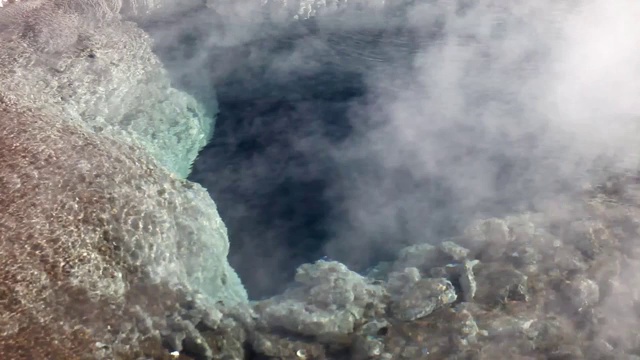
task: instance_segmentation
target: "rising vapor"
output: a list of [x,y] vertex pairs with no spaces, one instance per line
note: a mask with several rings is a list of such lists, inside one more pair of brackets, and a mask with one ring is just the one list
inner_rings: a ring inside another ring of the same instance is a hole
[[[208,3],[217,15],[197,14],[172,25],[152,28],[156,44],[173,76],[205,98],[214,96],[239,102],[279,98],[323,106],[300,90],[325,86],[324,95],[353,86],[363,95],[342,98],[341,116],[326,116],[312,106],[298,106],[286,116],[247,115],[231,135],[219,132],[218,139],[258,132],[268,126],[288,144],[252,154],[249,160],[228,165],[212,159],[199,161],[194,179],[211,188],[239,189],[257,197],[285,179],[328,181],[321,195],[332,207],[326,225],[325,254],[360,270],[394,256],[398,249],[412,243],[437,243],[460,232],[472,219],[528,211],[561,211],[548,204],[560,198],[569,200],[589,184],[601,181],[608,171],[633,170],[637,165],[636,119],[639,112],[640,38],[640,6],[633,0],[609,1],[412,1],[390,4],[374,0],[353,2],[216,1]],[[233,266],[248,266],[262,284],[284,282],[281,272],[292,270],[290,245],[312,240],[287,237],[286,224],[266,229],[251,221],[258,235],[247,236]],[[234,228],[254,204],[235,204],[225,221]],[[351,129],[340,141],[327,140],[326,129],[328,125]],[[218,204],[229,191],[211,191]],[[186,35],[193,45],[175,47]],[[198,169],[210,174],[197,177]]]

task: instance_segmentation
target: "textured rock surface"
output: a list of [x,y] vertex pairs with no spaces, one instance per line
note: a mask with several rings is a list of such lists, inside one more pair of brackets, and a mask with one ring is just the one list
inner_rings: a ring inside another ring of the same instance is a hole
[[[637,314],[640,307],[638,238],[640,211],[638,178],[622,176],[585,193],[583,197],[551,206],[565,209],[565,215],[549,212],[519,214],[473,222],[460,237],[407,247],[400,252],[396,261],[374,268],[375,280],[355,273],[336,261],[322,261],[300,267],[293,288],[274,298],[248,304],[238,279],[226,264],[226,235],[213,204],[200,187],[182,180],[159,166],[158,161],[171,169],[178,160],[163,152],[168,145],[191,144],[186,151],[197,148],[206,120],[198,111],[187,121],[164,125],[162,134],[144,132],[157,120],[188,112],[189,99],[171,89],[149,48],[147,37],[132,24],[119,22],[114,13],[127,5],[116,1],[93,7],[98,2],[67,3],[32,1],[6,5],[0,14],[0,65],[7,70],[0,72],[0,285],[0,354],[7,359],[169,359],[174,351],[183,359],[235,359],[250,358],[315,359],[635,359],[640,353]],[[290,9],[294,15],[311,16],[321,8],[338,9],[337,2],[273,2],[266,5]],[[162,6],[163,2],[136,2],[135,15]],[[85,22],[87,13],[111,24],[104,28]],[[56,33],[53,19],[81,31]],[[113,77],[144,94],[142,98],[122,87]],[[54,34],[57,42],[45,41]]]
[[319,338],[336,340],[353,332],[357,324],[371,312],[375,313],[383,311],[383,300],[386,291],[380,286],[374,284],[369,280],[347,269],[343,264],[336,262],[319,261],[316,263],[303,265],[297,270],[296,281],[299,286],[294,287],[278,297],[258,303],[254,308],[259,318],[258,326],[264,329],[278,328],[308,336],[315,336]]
[[84,124],[95,133],[103,133],[143,147],[161,164],[182,177],[186,177],[199,150],[206,144],[213,131],[213,118],[190,96],[171,87],[169,80],[159,61],[151,50],[151,39],[133,23],[120,21],[114,18],[98,25],[91,20],[108,12],[117,5],[100,7],[92,13],[87,2],[77,1],[62,1],[44,2],[37,0],[28,0],[8,5],[0,11],[0,37],[2,41],[0,48],[0,89],[9,92],[35,108],[61,108],[68,120]]
[[[26,1],[6,4],[0,11],[0,352],[2,359],[170,359],[170,339],[175,339],[175,350],[182,350],[202,359],[224,354],[242,354],[241,330],[230,320],[223,320],[213,305],[216,301],[229,305],[246,302],[247,293],[226,260],[229,245],[225,227],[211,198],[202,187],[182,179],[189,172],[190,164],[211,133],[213,123],[193,98],[172,88],[161,65],[151,51],[149,37],[132,23],[121,22],[115,14],[121,5],[118,1]],[[224,330],[235,337],[231,342],[225,336],[204,337]]]
[[[269,340],[264,340],[265,335],[250,335],[258,352],[276,358],[306,358],[295,354],[309,354],[314,359],[503,359],[612,359],[634,358],[640,344],[633,330],[637,324],[635,312],[640,302],[640,292],[636,291],[636,274],[640,266],[635,251],[638,228],[636,219],[640,214],[640,202],[630,202],[640,191],[640,186],[631,180],[625,187],[626,200],[594,192],[563,206],[571,208],[572,217],[555,218],[543,213],[527,213],[478,221],[470,224],[462,236],[444,241],[438,246],[423,244],[411,246],[401,250],[395,263],[382,265],[372,272],[378,280],[359,279],[338,263],[320,261],[314,265],[301,267],[300,286],[277,297],[254,304],[256,324],[250,334],[268,334]],[[349,291],[360,281],[383,286],[386,295],[370,297],[376,311],[354,312],[349,323],[338,317],[342,305],[354,303]],[[320,335],[323,331],[310,331],[311,325],[324,329],[338,329],[328,339]],[[314,313],[318,300],[333,311],[328,313]]]
[[[211,297],[209,301],[241,302],[247,300],[243,287],[226,261],[228,242],[224,225],[217,214],[215,206],[204,189],[176,177],[160,167],[141,149],[104,136],[98,136],[63,118],[22,107],[3,96],[0,102],[0,170],[0,206],[3,210],[0,219],[0,304],[1,354],[16,354],[16,358],[42,358],[29,352],[30,343],[42,341],[38,336],[43,335],[65,347],[66,337],[78,340],[77,346],[87,351],[90,344],[97,341],[113,346],[123,339],[109,337],[108,325],[123,318],[117,313],[138,304],[147,312],[146,303],[172,301],[158,296],[181,288],[198,290]],[[124,331],[116,336],[128,337],[129,331]],[[154,288],[163,289],[158,295],[153,292]],[[146,286],[150,292],[139,293]],[[58,321],[65,325],[59,328]]]

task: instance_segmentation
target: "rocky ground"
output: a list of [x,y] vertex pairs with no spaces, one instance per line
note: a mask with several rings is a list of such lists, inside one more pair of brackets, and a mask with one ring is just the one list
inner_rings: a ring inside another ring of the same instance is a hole
[[403,249],[395,262],[378,265],[366,276],[356,274],[338,262],[324,261],[300,266],[296,276],[297,285],[280,295],[267,300],[252,303],[250,308],[230,310],[216,331],[196,324],[209,347],[196,352],[185,339],[182,347],[174,341],[168,350],[179,352],[183,359],[267,358],[280,359],[640,359],[640,340],[635,330],[637,325],[638,293],[635,289],[636,275],[639,266],[637,246],[640,185],[631,177],[621,177],[603,186],[585,191],[584,199],[573,204],[556,204],[556,213],[529,213],[477,221],[462,236],[433,245],[419,244]]
[[[226,263],[227,235],[213,203],[202,188],[175,175],[188,172],[188,161],[207,140],[207,118],[192,98],[170,87],[145,35],[131,23],[115,22],[121,27],[89,27],[89,33],[62,32],[54,49],[43,39],[56,19],[82,25],[71,7],[43,7],[43,1],[5,2],[0,16],[0,160],[0,359],[13,359],[521,359],[640,359],[640,339],[637,332],[640,295],[635,286],[640,268],[640,183],[635,175],[618,175],[570,200],[560,196],[540,212],[477,220],[459,237],[412,245],[402,250],[395,261],[378,265],[365,274],[357,274],[338,262],[324,260],[298,268],[295,284],[282,294],[262,301],[247,302],[238,279]],[[98,15],[125,5],[145,10],[150,1],[98,8]],[[168,117],[185,120],[152,127]],[[33,20],[43,15],[44,22],[15,23],[17,19]],[[163,154],[180,144],[187,145],[174,154]],[[126,87],[144,95],[122,91]]]

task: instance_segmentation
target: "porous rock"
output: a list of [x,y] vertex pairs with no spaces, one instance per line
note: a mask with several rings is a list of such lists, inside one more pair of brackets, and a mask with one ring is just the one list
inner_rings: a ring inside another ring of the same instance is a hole
[[454,302],[457,298],[455,290],[452,284],[448,280],[441,278],[434,279],[428,278],[419,281],[392,299],[391,309],[394,317],[404,321],[409,321],[418,319],[427,316],[440,307]]
[[354,272],[350,271],[346,266],[338,262],[321,260],[313,264],[305,264],[298,268],[296,275],[297,286],[276,297],[256,303],[254,308],[258,317],[258,326],[265,328],[283,328],[294,333],[328,339],[335,339],[353,332],[357,323],[362,322],[365,316],[383,312],[385,306],[384,302],[385,292],[384,288]]
[[477,296],[483,299],[483,301],[490,302],[503,303],[507,301],[528,301],[528,277],[517,270],[508,267],[490,266],[483,269],[481,273],[477,274],[477,288],[478,286]]
[[[10,96],[0,96],[0,194],[0,208],[4,209],[0,222],[0,298],[0,330],[0,353],[15,359],[47,358],[38,352],[45,350],[60,358],[70,359],[93,353],[95,343],[109,344],[111,353],[134,346],[142,346],[133,327],[121,328],[121,324],[129,324],[128,309],[136,305],[150,313],[162,314],[165,310],[153,310],[151,303],[171,301],[172,293],[181,290],[203,292],[210,301],[223,300],[231,303],[246,301],[246,293],[237,276],[227,263],[228,241],[225,228],[210,197],[200,186],[181,180],[163,168],[143,149],[104,135],[97,136],[81,125],[65,119],[63,114],[33,110]],[[109,329],[121,329],[116,338]]]
[[[167,74],[159,60],[153,53],[151,38],[133,23],[112,19],[104,23],[94,21],[97,15],[84,13],[77,7],[84,8],[90,3],[96,6],[105,1],[57,0],[50,2],[27,0],[0,9],[0,90],[18,98],[27,106],[48,111],[55,108],[68,121],[84,125],[87,129],[143,148],[161,165],[183,178],[189,174],[193,160],[212,135],[214,122],[212,117],[215,105],[208,111],[189,95],[172,87]],[[105,5],[101,10],[109,12],[109,7]]]

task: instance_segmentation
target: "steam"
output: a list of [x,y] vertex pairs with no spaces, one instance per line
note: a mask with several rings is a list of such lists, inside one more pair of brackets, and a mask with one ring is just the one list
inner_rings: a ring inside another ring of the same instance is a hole
[[[364,163],[374,171],[354,170],[344,183],[351,195],[344,204],[347,221],[337,223],[337,238],[327,246],[329,254],[357,254],[346,262],[359,263],[368,254],[370,259],[397,247],[398,243],[439,242],[451,229],[473,217],[498,215],[521,210],[541,210],[551,197],[567,196],[598,177],[605,169],[634,169],[637,165],[638,141],[637,121],[639,113],[640,45],[637,3],[632,1],[609,3],[601,1],[573,2],[539,2],[483,1],[469,2],[429,1],[408,10],[407,23],[423,40],[409,67],[389,78],[381,71],[368,73],[370,94],[369,103],[359,110],[368,120],[355,139],[336,151],[336,155],[348,164]],[[444,190],[450,193],[448,200],[435,201]]]
[[[338,121],[310,106],[297,108],[292,120],[271,120],[280,137],[287,141],[289,150],[274,146],[238,165],[214,163],[198,180],[222,183],[231,191],[263,181],[262,186],[292,178],[312,180],[331,169],[331,182],[323,197],[334,209],[325,230],[331,234],[324,253],[358,270],[393,256],[395,250],[412,243],[436,243],[457,232],[472,218],[508,214],[525,210],[548,210],[548,200],[571,196],[589,182],[597,181],[609,169],[637,169],[640,98],[640,3],[633,0],[500,1],[488,0],[466,1],[428,0],[381,5],[382,1],[359,1],[358,6],[305,8],[297,12],[298,2],[254,1],[213,2],[212,11],[192,14],[183,21],[154,29],[154,37],[174,77],[206,99],[214,85],[222,99],[296,97],[279,86],[308,78],[313,83],[328,66],[334,68],[333,78],[355,73],[364,81],[365,97],[354,96],[344,107],[350,134],[339,141],[329,140],[318,122]],[[282,282],[283,265],[293,256],[287,246],[306,239],[285,239],[277,228],[260,232],[241,250],[242,262],[255,267],[261,283]],[[192,47],[171,49],[186,34],[196,38]],[[249,206],[238,205],[230,216],[245,217]],[[322,160],[322,164],[289,165],[309,158]],[[268,81],[281,89],[259,86],[253,81]],[[307,156],[301,160],[285,153],[292,150]],[[257,113],[249,126],[265,120]],[[305,14],[314,16],[311,21],[302,21]],[[231,77],[245,82],[229,83]],[[342,85],[358,82],[342,80]],[[227,223],[241,220],[226,218]]]

